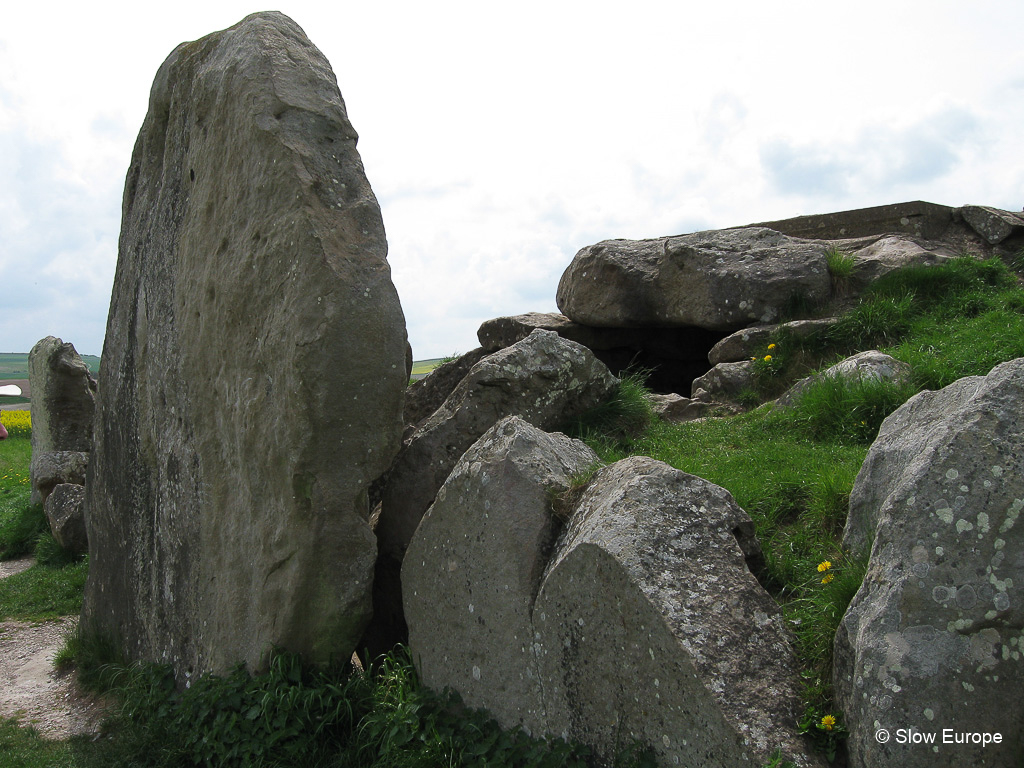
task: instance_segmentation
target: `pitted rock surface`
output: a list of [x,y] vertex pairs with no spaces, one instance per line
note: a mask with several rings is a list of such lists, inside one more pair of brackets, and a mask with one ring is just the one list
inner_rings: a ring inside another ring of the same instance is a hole
[[799,700],[791,641],[778,607],[753,577],[747,562],[759,562],[760,552],[750,519],[724,489],[646,457],[631,457],[598,471],[581,498],[550,563],[533,611],[548,726],[594,747],[609,758],[622,739],[638,738],[656,749],[661,764],[727,766],[763,762],[777,746],[800,766],[819,764],[795,731]]
[[410,642],[421,681],[434,689],[455,688],[470,707],[484,707],[505,727],[523,726],[535,732],[543,721],[543,695],[533,647],[532,606],[561,523],[552,510],[552,497],[569,489],[572,478],[599,463],[597,455],[583,443],[560,434],[547,434],[516,417],[507,417],[486,432],[460,459],[415,533],[402,568],[402,588]]
[[123,222],[99,388],[97,440],[86,485],[91,566],[83,610],[83,630],[115,638],[129,658],[171,663],[182,683],[205,671],[225,672],[239,662],[260,669],[274,645],[301,653],[313,664],[350,656],[369,617],[375,539],[367,521],[367,487],[388,468],[400,442],[407,346],[403,315],[391,278],[380,210],[363,170],[352,126],[330,65],[293,21],[277,12],[250,15],[234,27],[177,47],[159,69],[127,177]]
[[711,330],[731,332],[753,323],[776,323],[785,305],[798,295],[813,305],[828,301],[831,289],[826,257],[827,243],[791,238],[769,229],[748,228],[712,231],[648,240],[608,240],[580,250],[562,276],[557,290],[557,304],[562,313],[578,323],[604,327],[664,327],[695,326]]

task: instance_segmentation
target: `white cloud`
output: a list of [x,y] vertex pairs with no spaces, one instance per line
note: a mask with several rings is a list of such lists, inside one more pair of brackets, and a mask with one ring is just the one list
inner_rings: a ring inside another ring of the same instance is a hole
[[[280,9],[294,18],[332,63],[359,139],[365,168],[382,206],[393,271],[418,359],[473,347],[479,321],[498,314],[551,310],[559,275],[579,248],[607,237],[641,238],[919,198],[950,204],[970,202],[1020,208],[1024,177],[1018,130],[1024,119],[1024,58],[1017,43],[1024,7],[1017,0],[865,2],[846,6],[819,2],[679,4],[642,0],[626,5],[530,0],[504,6],[471,2],[330,4],[293,0]],[[252,9],[241,2],[184,0],[171,11],[124,3],[58,3],[6,8],[0,47],[0,273],[4,294],[0,346],[23,352],[42,335],[66,333],[83,352],[99,352],[111,284],[124,176],[156,68],[177,44],[235,23]]]

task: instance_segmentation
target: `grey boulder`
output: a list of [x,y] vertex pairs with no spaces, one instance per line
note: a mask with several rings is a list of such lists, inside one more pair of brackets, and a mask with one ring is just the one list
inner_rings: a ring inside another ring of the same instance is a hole
[[580,250],[562,276],[556,293],[558,308],[571,320],[588,325],[613,327],[690,326],[730,332],[751,324],[776,322],[785,306],[796,297],[816,305],[829,300],[831,290],[826,258],[827,243],[793,238],[765,228],[740,228],[645,240],[608,240]]
[[801,766],[818,764],[796,732],[795,723],[800,706],[794,653],[779,609],[750,571],[761,562],[752,522],[724,489],[646,457],[631,457],[598,471],[581,497],[552,558],[533,609],[537,648],[544,687],[546,726],[555,733],[590,745],[606,761],[635,739],[654,748],[662,765],[731,766],[764,763],[776,747]]
[[958,210],[966,223],[989,243],[993,245],[1000,244],[1012,235],[1024,229],[1024,215],[990,207],[973,205],[965,205]]
[[[32,395],[32,460],[30,465],[31,503],[44,503],[52,487],[60,482],[82,483],[93,439],[93,421],[97,383],[73,345],[49,335],[35,344],[28,357],[30,388]],[[68,459],[68,454],[76,454],[74,462]]]
[[64,483],[55,486],[47,498],[44,507],[45,514],[53,537],[63,549],[75,554],[88,554],[88,539],[84,509],[85,488],[81,485]]
[[418,524],[452,470],[468,448],[500,419],[513,414],[545,431],[557,427],[608,398],[620,383],[587,348],[558,336],[555,332],[537,329],[520,342],[482,358],[471,368],[440,407],[409,436],[390,469],[381,496],[380,513],[375,529],[380,553],[374,576],[374,621],[360,644],[372,658],[391,649],[397,643],[405,642],[407,632],[402,609],[401,563]]
[[598,463],[598,457],[583,442],[543,432],[516,417],[506,417],[486,432],[460,459],[418,527],[407,552],[402,570],[402,588],[410,645],[421,681],[433,689],[455,688],[470,707],[484,707],[506,728],[517,726],[543,733],[544,713],[542,682],[537,668],[531,615],[536,594],[561,523],[553,509],[553,497],[568,490],[573,478]]
[[[858,476],[851,495],[844,545],[855,556],[871,555],[865,579],[843,619],[835,640],[835,684],[837,703],[849,722],[850,765],[858,768],[881,766],[1010,765],[1019,757],[1024,728],[1016,702],[1024,680],[1021,643],[1024,621],[1019,585],[1024,584],[1024,529],[1018,519],[1024,504],[1024,420],[1024,358],[997,366],[987,375],[964,378],[939,391],[919,393],[885,420]],[[883,744],[874,735],[878,727],[909,728],[939,734],[935,750],[893,739]],[[1000,733],[1001,744],[942,743],[943,728],[953,733]]]
[[771,340],[775,337],[805,339],[817,334],[826,333],[835,323],[837,318],[819,318],[821,319],[789,321],[779,324],[752,326],[737,331],[727,336],[713,346],[708,355],[708,361],[713,366],[722,363],[730,363],[746,361],[759,354],[763,354]]
[[520,342],[483,358],[473,366],[444,402],[411,436],[396,459],[383,494],[381,515],[377,533],[383,552],[397,554],[404,552],[421,518],[462,454],[486,431],[504,416],[515,415],[541,429],[552,429],[604,401],[618,387],[618,379],[583,346],[563,339],[553,332],[537,329]]
[[57,485],[64,484],[85,485],[90,459],[90,451],[41,451],[33,454],[30,463],[30,470],[33,486],[33,497],[38,499],[37,503],[45,504],[50,494]]
[[696,399],[701,391],[713,397],[734,398],[754,384],[752,361],[746,360],[741,362],[725,363],[720,363],[716,365],[706,373],[693,381],[691,391],[692,397]]

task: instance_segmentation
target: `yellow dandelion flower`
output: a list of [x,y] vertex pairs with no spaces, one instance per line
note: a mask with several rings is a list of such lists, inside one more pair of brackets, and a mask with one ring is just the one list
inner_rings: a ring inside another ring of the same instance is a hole
[[825,575],[821,580],[821,584],[827,584],[831,582],[834,578],[834,573],[830,572],[825,574]]
[[767,355],[763,358],[766,362],[771,360],[772,358],[771,354]]
[[768,345],[767,349],[770,351],[770,350],[774,350],[776,348],[776,344],[774,343],[772,343]]
[[832,568],[832,563],[826,560],[818,564],[817,568],[818,572],[823,572],[827,571]]
[[821,726],[826,730],[832,730],[836,723],[836,718],[831,715],[827,715],[821,718]]

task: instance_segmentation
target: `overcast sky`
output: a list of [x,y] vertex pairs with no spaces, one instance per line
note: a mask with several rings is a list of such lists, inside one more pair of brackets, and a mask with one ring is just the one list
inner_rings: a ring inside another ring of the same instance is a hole
[[[470,350],[481,321],[496,316],[554,309],[557,280],[578,249],[603,239],[652,237],[916,199],[951,205],[974,203],[1019,210],[1024,203],[1024,45],[1024,4],[1020,0],[804,2],[574,2],[519,0],[513,3],[284,0],[276,7],[293,18],[333,64],[388,235],[391,269],[401,298],[416,360]],[[124,177],[157,68],[178,43],[227,27],[262,7],[237,2],[93,3],[5,3],[0,29],[0,352],[25,352],[44,336],[57,335],[84,353],[100,355],[116,261]]]

